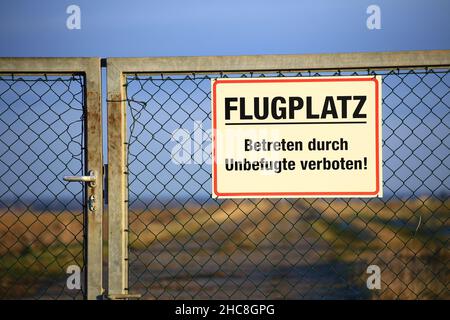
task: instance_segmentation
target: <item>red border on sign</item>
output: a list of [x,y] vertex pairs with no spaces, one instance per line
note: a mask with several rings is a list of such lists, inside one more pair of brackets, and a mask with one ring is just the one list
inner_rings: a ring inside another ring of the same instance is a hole
[[[378,194],[380,190],[380,184],[379,151],[380,147],[379,130],[379,111],[380,107],[379,94],[379,83],[376,77],[365,78],[354,77],[350,78],[316,78],[294,79],[285,78],[281,79],[247,79],[243,80],[237,79],[215,80],[213,84],[213,156],[214,176],[213,191],[216,196],[234,196],[238,197],[253,196],[259,197],[270,196],[319,196],[374,196]],[[216,88],[218,84],[231,83],[254,83],[258,82],[263,83],[292,82],[353,82],[357,81],[373,81],[375,85],[375,113],[376,117],[375,122],[376,166],[376,190],[367,192],[230,192],[222,193],[217,190],[217,183],[216,140],[217,119],[216,118]]]

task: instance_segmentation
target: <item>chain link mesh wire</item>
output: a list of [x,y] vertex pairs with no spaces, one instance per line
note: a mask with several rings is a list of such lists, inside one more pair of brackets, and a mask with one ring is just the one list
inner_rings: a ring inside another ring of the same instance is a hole
[[[155,75],[129,74],[125,85],[127,94],[129,226],[129,290],[133,293],[141,293],[145,299],[271,299],[390,298],[413,299],[449,298],[450,174],[450,113],[450,73],[448,68],[395,69],[353,70],[249,73],[187,74],[165,74]],[[383,165],[384,197],[364,199],[349,198],[285,199],[231,199],[217,200],[211,198],[211,102],[210,79],[220,77],[246,77],[323,76],[328,75],[383,75]],[[366,285],[368,265],[377,265],[381,270],[381,290],[369,290]],[[183,161],[174,161],[175,154]]]
[[82,184],[68,184],[61,179],[65,175],[83,175],[85,154],[84,129],[85,83],[84,76],[78,74],[58,76],[54,75],[5,75],[0,75],[0,299],[83,299],[83,292],[79,290],[69,290],[66,285],[67,267],[73,265],[83,268],[84,261],[83,240],[83,202],[84,192]]

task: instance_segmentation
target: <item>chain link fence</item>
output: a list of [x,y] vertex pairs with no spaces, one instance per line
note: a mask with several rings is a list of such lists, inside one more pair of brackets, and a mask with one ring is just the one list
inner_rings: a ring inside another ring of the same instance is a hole
[[85,81],[83,75],[78,74],[59,76],[49,74],[40,75],[0,74],[0,299],[34,298],[49,299],[65,298],[82,299],[84,294],[82,290],[68,290],[66,283],[66,268],[71,265],[84,266],[83,235],[83,202],[84,192],[82,184],[67,184],[60,179],[65,175],[82,175],[84,171],[85,144],[84,131]]
[[[248,73],[127,75],[125,85],[127,94],[129,229],[129,290],[133,293],[141,293],[145,299],[214,299],[383,298],[449,298],[450,136],[450,69],[429,67],[404,69],[258,72]],[[383,164],[384,198],[368,199],[211,199],[211,112],[210,79],[220,77],[259,77],[353,75],[376,75],[383,75]],[[86,290],[68,290],[66,268],[71,265],[85,266],[85,239],[84,190],[82,184],[61,182],[62,175],[84,175],[85,147],[86,88],[84,75],[79,73],[65,76],[0,74],[0,298],[83,298]],[[366,285],[368,265],[381,267],[381,290],[369,290]]]
[[[128,75],[125,84],[127,94],[129,227],[129,290],[133,293],[141,293],[145,299],[271,299],[390,298],[413,299],[449,298],[450,182],[450,73],[448,68],[392,69],[379,70],[353,70],[252,73]],[[384,197],[368,199],[343,198],[339,199],[265,199],[219,200],[211,199],[211,104],[210,79],[220,77],[259,77],[324,76],[329,75],[383,75],[383,165]],[[368,265],[378,265],[381,270],[381,290],[369,290],[366,285]],[[184,161],[173,161],[175,153]]]

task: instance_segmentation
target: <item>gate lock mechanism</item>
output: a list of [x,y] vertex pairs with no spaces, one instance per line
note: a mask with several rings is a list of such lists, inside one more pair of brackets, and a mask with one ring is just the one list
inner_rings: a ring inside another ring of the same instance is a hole
[[[89,188],[95,188],[96,184],[96,180],[97,178],[95,171],[90,170],[88,176],[64,176],[63,180],[65,181],[72,182],[85,182]],[[88,205],[89,211],[94,212],[96,209],[95,202],[96,200],[94,195],[93,194],[89,196],[88,201]]]

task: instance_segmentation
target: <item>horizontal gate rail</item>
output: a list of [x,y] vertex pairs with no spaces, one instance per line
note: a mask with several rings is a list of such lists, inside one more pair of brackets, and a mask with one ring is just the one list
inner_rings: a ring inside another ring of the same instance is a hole
[[446,66],[450,65],[450,50],[437,50],[433,51],[376,52],[370,53],[311,54],[299,55],[262,55],[240,56],[216,56],[194,57],[160,57],[138,58],[107,58],[108,70],[113,68],[115,73],[137,73],[141,74],[164,73],[199,72],[204,73],[221,71],[226,72],[261,71],[274,70],[278,71],[293,70],[321,70],[354,69],[394,68]]
[[[128,218],[128,207],[129,203],[127,179],[129,174],[127,167],[127,103],[133,100],[128,100],[126,89],[127,83],[127,76],[134,76],[161,75],[157,81],[164,81],[163,75],[180,74],[196,75],[201,74],[243,73],[274,72],[289,72],[312,71],[316,72],[335,71],[347,71],[360,70],[369,73],[373,70],[394,70],[409,69],[448,68],[450,64],[450,50],[437,50],[433,51],[376,52],[364,53],[314,54],[296,55],[265,55],[243,56],[175,57],[121,58],[107,58],[108,86],[108,149],[109,181],[108,180],[109,225],[109,294],[126,296],[129,292],[128,275],[128,237],[129,233]],[[140,105],[141,101],[134,101]]]

